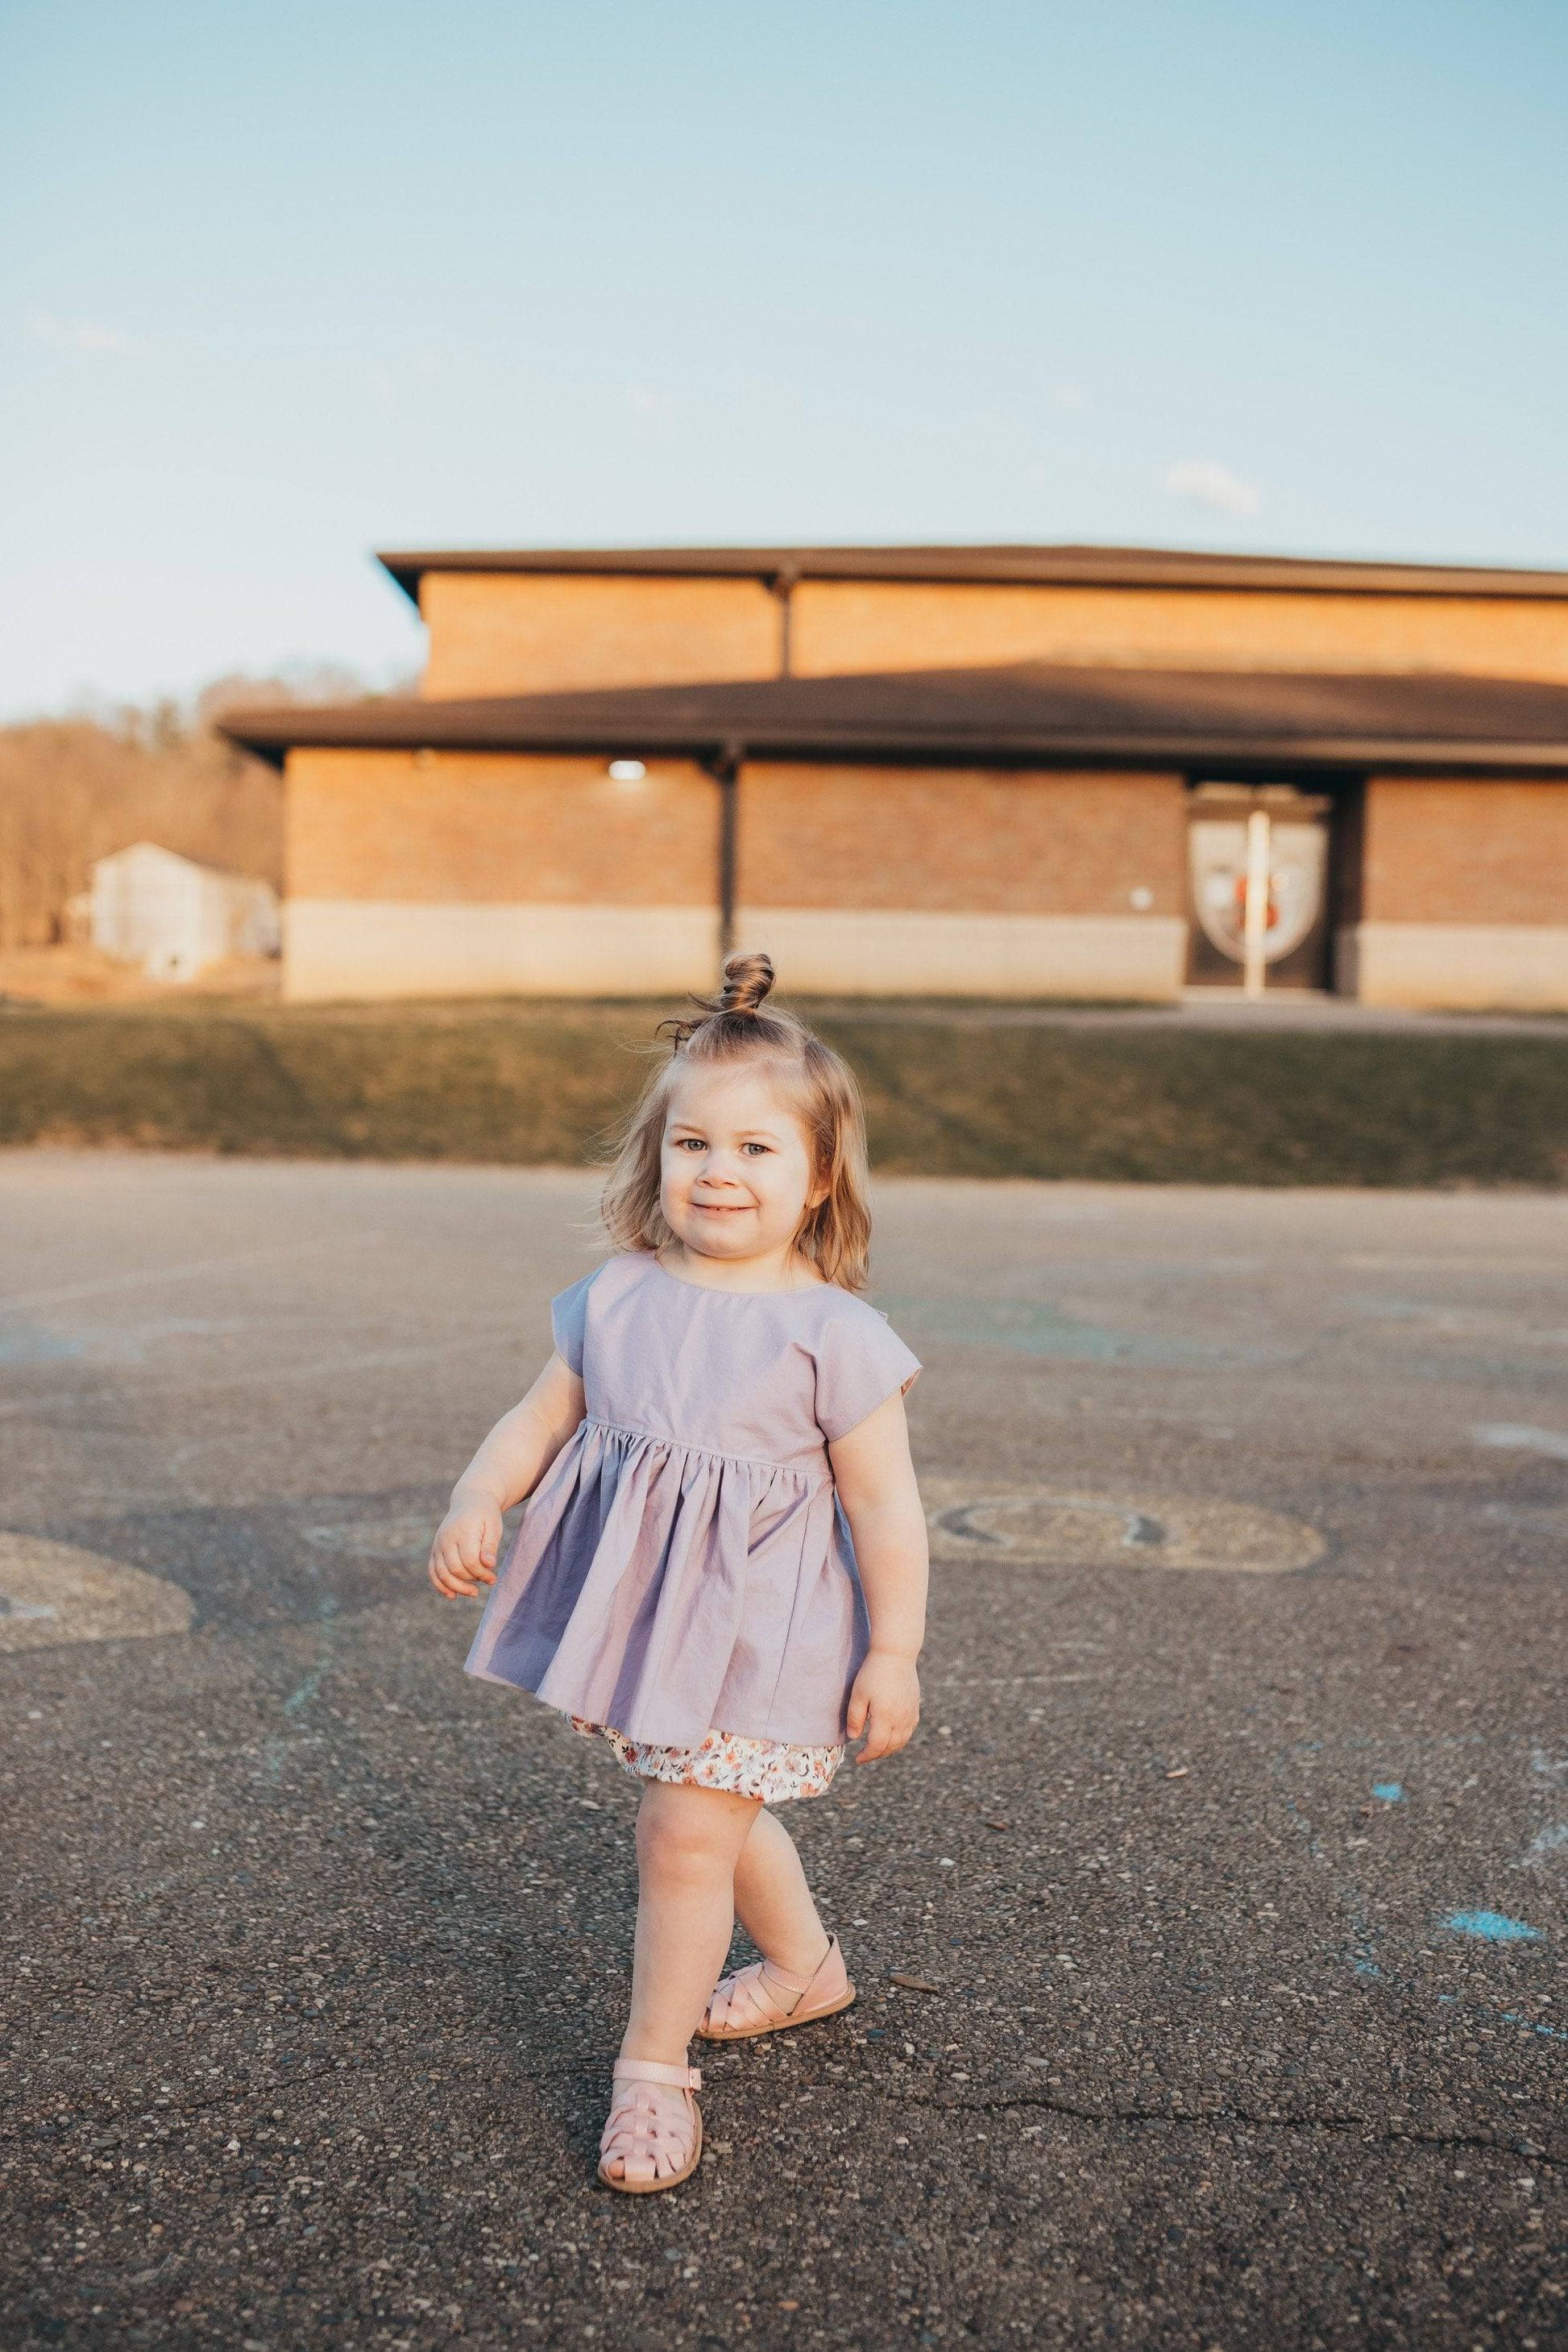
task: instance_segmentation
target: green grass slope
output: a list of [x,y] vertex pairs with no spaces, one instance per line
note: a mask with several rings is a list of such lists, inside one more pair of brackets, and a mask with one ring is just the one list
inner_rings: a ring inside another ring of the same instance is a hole
[[[988,1025],[933,1009],[901,1008],[898,1021],[837,1008],[817,1024],[855,1065],[866,1090],[875,1164],[887,1172],[1216,1183],[1559,1186],[1568,1180],[1568,1045],[1554,1037]],[[0,1142],[138,1146],[273,1155],[571,1163],[595,1160],[641,1085],[657,1011],[648,1005],[491,1003],[5,1011],[0,1016]]]

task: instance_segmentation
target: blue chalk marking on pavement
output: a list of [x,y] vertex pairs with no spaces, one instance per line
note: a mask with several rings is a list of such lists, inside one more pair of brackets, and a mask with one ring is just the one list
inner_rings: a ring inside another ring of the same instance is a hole
[[1405,1792],[1402,1784],[1395,1781],[1375,1782],[1372,1785],[1372,1792],[1374,1798],[1387,1803],[1397,1803],[1405,1801]]
[[20,1367],[71,1359],[80,1354],[79,1339],[47,1330],[27,1322],[10,1320],[0,1328],[0,1365]]
[[1047,1302],[987,1298],[942,1298],[877,1292],[876,1302],[898,1322],[933,1339],[1074,1362],[1133,1362],[1152,1366],[1280,1361],[1283,1349],[1217,1345],[1205,1340],[1116,1330],[1087,1323]]
[[1551,1458],[1568,1459],[1568,1434],[1535,1426],[1521,1424],[1479,1424],[1472,1427],[1470,1433],[1475,1442],[1487,1446],[1539,1453]]
[[1447,1916],[1442,1924],[1450,1931],[1495,1943],[1543,1941],[1542,1932],[1521,1921],[1494,1911],[1483,1909],[1471,1912],[1456,1912]]
[[1538,1861],[1548,1854],[1568,1847],[1568,1823],[1558,1823],[1543,1829],[1531,1840],[1526,1854],[1526,1862]]
[[1539,2037],[1568,2042],[1568,2031],[1543,2024],[1523,2017],[1516,2012],[1499,2012],[1473,2004],[1464,2003],[1458,1995],[1439,1994],[1437,2000],[1439,2005],[1457,2006],[1476,2016],[1496,2016],[1504,2023],[1519,2026],[1524,2032]]

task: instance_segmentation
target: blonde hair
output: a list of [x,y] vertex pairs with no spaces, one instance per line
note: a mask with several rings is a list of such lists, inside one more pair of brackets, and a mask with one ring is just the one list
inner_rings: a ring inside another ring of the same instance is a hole
[[695,1065],[709,1066],[755,1061],[776,1067],[785,1083],[791,1108],[805,1128],[813,1161],[814,1189],[824,1188],[822,1200],[805,1213],[795,1246],[827,1283],[856,1292],[868,1281],[870,1228],[864,1116],[858,1087],[847,1065],[790,1012],[761,1009],[773,984],[773,966],[765,953],[727,956],[720,992],[711,999],[693,999],[697,1017],[662,1022],[658,1030],[674,1034],[674,1047],[649,1080],[624,1130],[601,1200],[602,1219],[616,1251],[656,1252],[673,1238],[660,1208],[662,1140],[669,1099],[679,1073]]

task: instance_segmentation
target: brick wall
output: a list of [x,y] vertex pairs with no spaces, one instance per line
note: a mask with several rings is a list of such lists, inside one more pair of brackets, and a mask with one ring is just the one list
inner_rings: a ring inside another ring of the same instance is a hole
[[600,759],[302,749],[289,755],[286,847],[289,895],[293,898],[421,902],[543,902],[712,907],[716,891],[718,797],[715,784],[692,763],[652,761],[643,783],[612,783]]
[[792,666],[798,676],[1024,661],[1114,666],[1387,672],[1439,669],[1463,674],[1568,680],[1568,600],[1481,599],[1251,592],[826,582],[807,580],[798,585],[793,599]]
[[779,671],[783,613],[775,597],[755,581],[444,573],[428,572],[421,584],[421,610],[430,635],[423,692],[447,698],[571,690],[592,687],[771,677]]
[[1013,913],[1122,914],[1137,887],[1152,892],[1152,912],[1176,916],[1184,910],[1184,809],[1180,778],[1165,775],[850,769],[756,763],[744,770],[739,805],[739,896],[748,906]]
[[[803,676],[1032,660],[1085,665],[1384,672],[1438,669],[1463,674],[1568,680],[1568,601],[1194,590],[805,581],[792,599],[792,669]],[[757,581],[428,572],[421,585],[421,608],[430,634],[424,692],[448,697],[773,677],[780,669],[783,617],[778,601]]]
[[[1151,890],[1152,912],[1179,913],[1184,904],[1183,793],[1177,777],[813,767],[757,763],[744,769],[739,807],[739,895],[752,905],[1104,914],[1126,910],[1132,888]],[[288,852],[289,896],[382,899],[712,904],[717,886],[717,788],[694,764],[655,761],[642,784],[612,783],[600,759],[302,749],[289,759]]]
[[1485,925],[1510,924],[1562,926],[1568,923],[1568,783],[1376,778],[1367,787],[1363,870],[1363,918],[1373,921]]
[[[709,984],[716,969],[719,793],[711,780],[689,762],[652,762],[641,784],[612,784],[602,760],[304,749],[289,761],[285,988],[293,998],[502,993],[665,993]],[[748,767],[740,786],[738,919],[743,943],[769,948],[788,987],[854,992],[1163,997],[1178,988],[1184,948],[1183,792],[1175,777],[816,769],[782,764]]]

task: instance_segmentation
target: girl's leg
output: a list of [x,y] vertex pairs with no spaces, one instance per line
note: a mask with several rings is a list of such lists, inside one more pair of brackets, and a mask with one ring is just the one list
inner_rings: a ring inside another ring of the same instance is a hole
[[829,1951],[829,1937],[820,1920],[795,1844],[780,1822],[766,1810],[759,1810],[743,1843],[734,1871],[734,1906],[743,1927],[763,1957],[792,1975],[809,1979]]
[[733,1928],[737,1863],[761,1809],[756,1801],[694,1786],[646,1782],[637,1828],[639,1884],[631,2013],[621,2048],[621,2056],[684,2065],[689,2045],[725,1961]]

